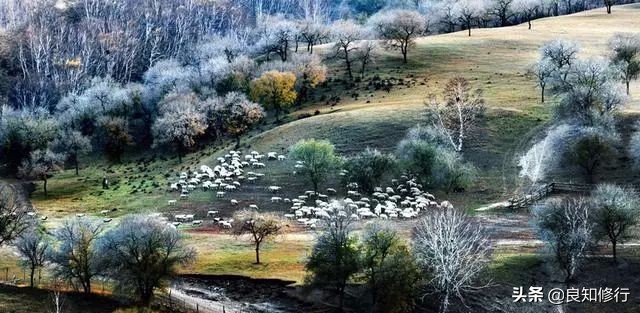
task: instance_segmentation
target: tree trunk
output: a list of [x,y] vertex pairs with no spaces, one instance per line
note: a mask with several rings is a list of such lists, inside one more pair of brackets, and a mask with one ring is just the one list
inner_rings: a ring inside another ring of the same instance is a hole
[[339,312],[343,312],[344,304],[344,299],[345,291],[344,293],[345,286],[344,286],[346,283],[341,286],[340,285],[339,292]]
[[613,239],[615,240],[612,240],[612,249],[613,259],[614,263],[617,263],[617,240]]
[[545,87],[542,87],[541,90],[541,102],[544,103],[545,101]]
[[75,175],[78,176],[79,174],[79,165],[78,158],[77,156],[74,158],[75,162],[74,161],[75,169]]
[[630,95],[630,82],[628,79],[626,82],[626,89],[627,95]]
[[259,253],[260,247],[260,243],[256,243],[255,252],[256,260],[255,264],[260,264],[260,258]]
[[237,135],[235,137],[235,143],[236,141],[235,148],[237,151],[240,147],[240,137],[241,136]]
[[35,267],[33,266],[31,266],[30,271],[30,287],[33,288],[34,286]]
[[471,35],[471,22],[469,22],[471,21],[467,22],[468,34],[469,38]]
[[532,28],[531,18],[530,20],[529,18],[528,23],[528,29],[531,30]]
[[46,177],[46,173],[45,175],[45,179],[44,177],[43,182],[44,196],[46,197],[48,196],[47,189],[47,183],[48,181]]

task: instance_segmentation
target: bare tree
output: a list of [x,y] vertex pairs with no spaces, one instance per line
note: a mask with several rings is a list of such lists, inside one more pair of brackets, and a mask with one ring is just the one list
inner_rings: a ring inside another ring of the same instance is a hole
[[554,73],[556,68],[548,59],[542,59],[535,64],[529,69],[528,74],[535,77],[537,79],[538,85],[541,91],[541,102],[544,103],[545,101],[545,93],[547,85],[551,83],[553,78]]
[[444,91],[444,102],[440,103],[437,102],[435,96],[431,96],[428,106],[427,113],[434,127],[443,133],[455,151],[461,152],[463,148],[463,144],[465,139],[477,122],[479,117],[484,113],[485,107],[481,90],[472,91],[470,83],[464,77],[455,77],[447,82]]
[[19,195],[17,194],[15,189],[10,186],[0,183],[0,247],[5,243],[12,241],[25,231],[28,226],[26,219],[25,208],[26,210],[26,204],[24,204],[18,199]]
[[446,208],[441,210],[429,211],[426,216],[419,221],[414,231],[414,252],[419,263],[431,279],[429,284],[442,298],[440,306],[440,312],[447,312],[451,302],[451,298],[456,297],[463,302],[464,293],[483,287],[475,283],[478,276],[485,268],[491,251],[491,246],[487,236],[481,226],[475,222],[462,211],[457,209]]
[[255,264],[260,264],[260,251],[261,245],[265,242],[275,238],[283,232],[283,223],[279,218],[274,215],[266,214],[262,214],[252,211],[241,211],[236,213],[233,232],[237,236],[248,235],[249,239],[253,244],[255,249]]
[[530,30],[532,29],[532,25],[531,21],[536,15],[540,9],[541,1],[537,0],[514,0],[513,6],[515,7],[516,12],[518,12],[523,19],[528,22],[528,29]]
[[50,247],[49,241],[44,231],[34,226],[30,229],[22,234],[17,240],[15,244],[21,258],[30,271],[30,287],[35,287],[34,278],[36,270],[44,266]]
[[492,14],[498,18],[500,22],[500,26],[504,27],[509,25],[509,21],[514,15],[514,11],[512,7],[514,0],[493,0],[490,10]]
[[368,22],[377,33],[378,37],[386,41],[387,46],[401,51],[403,58],[403,63],[407,64],[407,56],[409,48],[415,45],[415,39],[423,33],[426,27],[426,20],[421,14],[415,11],[395,9],[395,10],[381,11],[370,18]]
[[632,228],[636,226],[640,221],[640,209],[638,205],[640,198],[634,190],[610,184],[600,184],[592,194],[595,211],[594,218],[596,225],[595,233],[599,236],[608,239],[612,247],[613,262],[617,262],[617,247],[618,243],[622,243],[626,240],[633,238]]
[[366,30],[361,26],[349,20],[345,21],[336,21],[331,27],[332,32],[331,36],[336,41],[334,47],[336,51],[335,56],[340,59],[344,60],[349,79],[353,79],[352,68],[352,52],[357,49],[355,42],[362,39],[366,36]]
[[359,47],[354,54],[354,60],[360,61],[360,72],[361,78],[364,78],[367,69],[375,60],[373,55],[377,47],[376,42],[367,40],[362,42]]
[[591,210],[588,200],[581,198],[568,198],[570,199],[552,200],[537,208],[534,212],[536,224],[539,230],[540,234],[558,267],[563,273],[565,283],[568,285],[575,276],[580,267],[586,252],[592,243],[594,225],[592,221]]
[[454,4],[453,11],[453,15],[465,26],[468,31],[468,36],[471,36],[471,30],[474,23],[477,23],[478,19],[482,17],[487,11],[487,4],[485,0],[460,0]]
[[100,252],[105,260],[105,267],[109,276],[116,282],[116,291],[123,293],[135,292],[143,306],[148,306],[156,289],[166,286],[171,278],[176,275],[178,266],[191,263],[195,258],[195,251],[185,246],[180,234],[177,230],[160,219],[146,215],[131,215],[124,218],[116,227],[105,233],[100,242]]
[[94,277],[102,271],[102,259],[97,248],[97,241],[102,231],[102,227],[98,223],[86,218],[69,218],[63,222],[61,226],[54,231],[54,238],[58,246],[52,252],[51,257],[51,261],[54,265],[54,273],[55,277],[68,281],[74,288],[81,287],[84,293],[91,293],[91,282]]

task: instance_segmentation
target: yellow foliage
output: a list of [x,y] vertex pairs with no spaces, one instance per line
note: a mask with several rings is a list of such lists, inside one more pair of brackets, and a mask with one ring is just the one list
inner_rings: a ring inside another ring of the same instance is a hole
[[276,118],[279,119],[279,115],[282,110],[291,106],[297,98],[297,94],[295,90],[296,76],[290,72],[268,71],[258,78],[253,80],[250,87],[250,95],[253,101],[259,102],[268,109],[273,109],[276,113]]

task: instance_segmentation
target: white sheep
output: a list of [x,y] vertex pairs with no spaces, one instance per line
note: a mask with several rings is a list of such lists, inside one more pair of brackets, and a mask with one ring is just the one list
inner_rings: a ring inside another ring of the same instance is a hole
[[220,191],[216,193],[216,197],[219,198],[223,198],[225,196],[225,192],[221,191]]
[[168,200],[168,205],[172,206],[175,205],[176,205],[177,201],[178,200]]
[[207,217],[211,217],[217,215],[219,212],[215,210],[212,210],[207,212]]
[[234,199],[231,199],[230,201],[232,205],[238,205],[238,201]]
[[274,203],[281,202],[282,200],[282,198],[280,197],[271,197],[271,202]]

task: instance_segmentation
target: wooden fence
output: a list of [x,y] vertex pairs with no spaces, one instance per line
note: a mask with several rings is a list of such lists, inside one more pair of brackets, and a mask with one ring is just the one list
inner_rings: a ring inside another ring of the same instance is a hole
[[508,200],[510,204],[508,207],[512,209],[524,208],[528,207],[552,194],[557,192],[576,193],[585,193],[589,192],[595,188],[595,185],[591,184],[582,184],[562,182],[552,182],[542,186],[530,193],[522,196],[512,198]]

